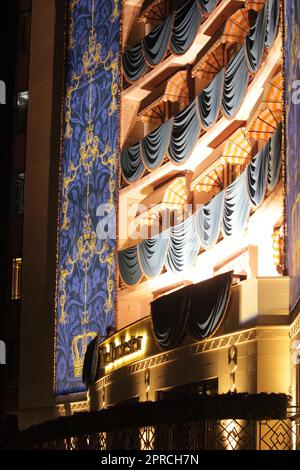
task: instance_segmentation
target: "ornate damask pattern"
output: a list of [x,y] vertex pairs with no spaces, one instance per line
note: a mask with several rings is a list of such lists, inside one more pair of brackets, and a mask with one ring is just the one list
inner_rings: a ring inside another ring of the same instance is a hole
[[290,311],[294,310],[300,298],[300,226],[299,222],[300,214],[300,154],[298,136],[300,114],[299,99],[299,91],[300,57],[299,53],[300,43],[300,3],[296,0],[292,0],[283,2],[284,26],[284,72],[285,94],[284,112],[285,112],[283,148],[285,152],[285,165],[284,169],[285,185],[285,218],[286,223],[285,252],[287,273],[290,277]]
[[[64,122],[61,163],[59,230],[57,280],[56,375],[56,394],[60,395],[84,390],[81,377],[84,355],[89,341],[98,333],[105,336],[107,327],[114,324],[116,248],[116,241],[113,232],[104,237],[107,215],[115,226],[117,179],[117,167],[119,139],[119,104],[118,100],[119,82],[120,16],[121,0],[68,0],[68,33],[67,38]],[[97,228],[102,222],[101,237]]]

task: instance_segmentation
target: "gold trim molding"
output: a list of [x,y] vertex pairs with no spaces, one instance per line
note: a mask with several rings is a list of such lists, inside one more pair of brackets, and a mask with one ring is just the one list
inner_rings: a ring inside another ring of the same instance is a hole
[[294,337],[300,330],[300,311],[297,316],[290,326],[289,335],[290,338]]

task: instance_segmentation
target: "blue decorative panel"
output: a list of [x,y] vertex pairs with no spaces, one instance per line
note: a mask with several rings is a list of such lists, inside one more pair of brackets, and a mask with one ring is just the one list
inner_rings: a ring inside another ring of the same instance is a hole
[[116,279],[115,274],[116,260],[115,213],[117,193],[117,174],[119,122],[119,64],[121,0],[68,0],[68,17],[64,122],[61,162],[60,199],[57,277],[56,368],[56,395],[67,394],[84,390],[81,377],[84,355],[89,341],[97,334],[105,336],[107,327],[114,324],[115,291]]
[[300,48],[300,4],[299,0],[288,0],[284,2],[285,9],[284,13],[285,35],[284,49],[285,63],[285,71],[284,69],[286,92],[285,104],[286,114],[286,212],[287,231],[286,262],[288,273],[291,278],[290,287],[290,309],[292,310],[300,298],[300,157],[299,134],[300,110],[300,58],[299,54]]

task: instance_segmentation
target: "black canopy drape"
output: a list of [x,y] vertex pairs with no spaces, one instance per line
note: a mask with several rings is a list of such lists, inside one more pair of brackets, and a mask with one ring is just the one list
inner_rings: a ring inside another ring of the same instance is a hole
[[187,286],[169,294],[161,297],[151,303],[151,313],[153,330],[157,341],[161,348],[166,349],[173,348],[177,346],[183,334],[187,318],[190,299],[189,290],[189,286]]
[[187,329],[194,339],[199,340],[207,338],[213,334],[220,323],[226,311],[229,299],[232,280],[233,271],[213,277],[205,281],[190,286],[190,291],[191,299],[188,319],[187,324]]
[[186,108],[174,119],[171,137],[168,152],[171,160],[177,164],[182,164],[190,157],[198,138],[200,131],[200,123],[198,115],[197,105],[195,101],[194,101]]
[[134,182],[142,176],[145,170],[141,156],[141,148],[139,142],[123,150],[120,155],[120,162],[122,173],[126,181],[130,183]]
[[180,55],[184,53],[189,49],[193,42],[195,38],[199,25],[201,21],[201,13],[199,8],[197,4],[194,0],[190,0],[177,10],[175,14],[174,23],[171,41],[170,46],[171,51],[176,54]]
[[83,367],[82,378],[83,383],[85,384],[87,388],[91,386],[95,381],[98,365],[98,357],[99,353],[98,350],[100,342],[102,337],[98,334],[91,340],[88,346],[85,354]]
[[130,83],[137,80],[143,76],[146,72],[148,68],[144,58],[143,47],[141,43],[127,49],[123,55],[122,60],[123,70],[126,80]]
[[185,328],[195,340],[201,340],[207,338],[213,334],[219,326],[226,312],[230,295],[231,284],[232,284],[233,271],[231,271],[198,283],[187,286],[169,294],[161,297],[152,302],[151,307],[152,324],[155,336],[158,343],[163,349],[169,349],[177,346],[182,337]]
[[173,23],[173,15],[171,15],[166,18],[164,22],[157,26],[152,32],[145,36],[143,40],[143,44],[144,56],[147,63],[152,67],[153,67],[160,63],[164,57],[167,51],[168,46]]

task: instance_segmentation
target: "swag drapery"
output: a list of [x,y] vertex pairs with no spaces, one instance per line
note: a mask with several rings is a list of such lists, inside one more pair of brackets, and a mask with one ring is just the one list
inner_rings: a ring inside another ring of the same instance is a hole
[[[142,77],[150,67],[154,67],[161,62],[169,50],[176,55],[182,55],[190,48],[196,36],[200,24],[202,20],[202,12],[209,12],[214,8],[216,1],[207,2],[204,0],[187,0],[183,5],[172,14],[165,18],[163,22],[154,28],[150,33],[146,35],[141,43],[127,49],[123,55],[122,64],[123,62],[123,70],[126,80],[131,83]],[[209,6],[209,11],[206,10]]]
[[121,277],[126,285],[133,285],[139,282],[144,275],[150,278],[157,276],[165,266],[168,271],[175,274],[184,272],[191,268],[195,261],[200,248],[208,249],[216,243],[221,232],[225,238],[240,234],[246,229],[251,207],[257,208],[263,201],[267,186],[269,191],[273,190],[278,182],[281,162],[281,125],[264,147],[250,162],[243,173],[230,185],[219,193],[210,201],[201,207],[191,216],[181,223],[148,240],[144,240],[138,245],[119,252],[119,268]]
[[230,61],[227,66],[218,73],[207,87],[182,111],[175,118],[171,118],[145,137],[138,143],[132,145],[122,151],[120,159],[122,175],[127,183],[132,183],[142,177],[145,169],[151,171],[160,166],[165,155],[174,163],[178,165],[182,164],[190,157],[202,129],[206,130],[212,127],[218,118],[220,111],[230,120],[234,117],[242,105],[246,92],[249,80],[249,72],[257,71],[261,63],[265,47],[270,48],[274,42],[278,24],[278,0],[269,0],[259,14],[246,40],[246,44],[240,48]]
[[151,315],[153,331],[156,339],[159,345],[162,349],[168,349],[176,347],[187,330],[195,341],[207,338],[213,334],[221,324],[227,309],[232,281],[233,271],[219,275],[205,281],[187,286],[177,290],[169,294],[162,296],[151,303]]

